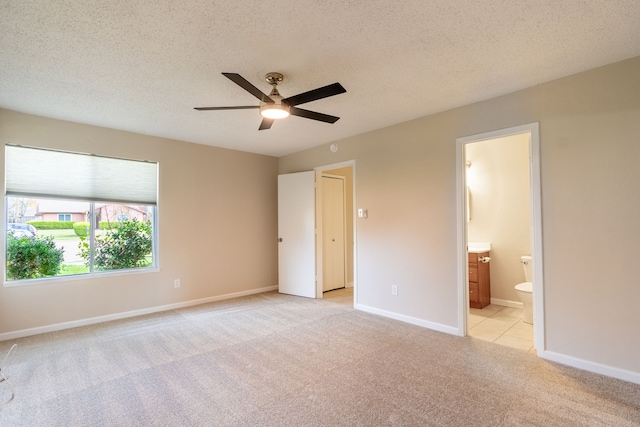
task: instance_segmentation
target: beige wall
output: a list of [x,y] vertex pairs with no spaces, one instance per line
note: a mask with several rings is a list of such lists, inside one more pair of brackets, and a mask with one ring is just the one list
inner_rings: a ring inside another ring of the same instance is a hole
[[[326,145],[280,158],[280,173],[308,170],[316,166],[350,160],[356,160],[357,208],[368,208],[369,219],[357,219],[357,303],[370,307],[451,327],[458,327],[458,311],[456,248],[456,138],[534,122],[540,123],[546,351],[594,364],[640,374],[640,340],[635,339],[640,321],[640,282],[635,271],[640,212],[640,168],[637,164],[640,154],[640,62],[638,57],[514,93],[339,141],[340,150],[333,154]],[[399,295],[393,298],[390,293],[393,282],[399,285]]]
[[517,284],[525,281],[523,270],[519,256],[532,254],[531,239],[529,164],[529,134],[521,134],[512,136],[468,144],[465,145],[466,160],[471,161],[471,165],[467,170],[471,219],[468,223],[467,231],[469,241],[492,242],[490,269],[492,302],[520,302],[514,287]]
[[[160,271],[135,274],[106,275],[88,279],[58,280],[36,285],[0,288],[0,333],[16,331],[70,321],[114,314],[257,289],[277,285],[277,174],[278,162],[276,158],[198,145],[0,110],[0,142],[46,147],[118,157],[159,161],[159,249]],[[173,283],[174,278],[181,278],[181,287],[175,290]],[[4,150],[0,151],[0,167],[4,169]]]

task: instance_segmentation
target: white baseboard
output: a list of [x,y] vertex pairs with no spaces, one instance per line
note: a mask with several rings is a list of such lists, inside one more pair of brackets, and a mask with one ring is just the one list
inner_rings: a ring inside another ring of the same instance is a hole
[[522,302],[506,300],[495,298],[491,298],[490,302],[493,304],[512,308],[523,309],[523,304]]
[[[537,355],[543,359],[580,369],[633,383],[640,384],[640,373],[626,370],[605,365],[546,350],[542,351],[538,351]],[[356,304],[353,308],[363,311],[431,329],[441,332],[448,333],[454,335],[459,335],[459,329],[437,323],[424,320],[387,311],[360,304]],[[511,302],[515,305],[518,302]],[[501,302],[506,300],[497,300]],[[496,303],[499,305],[508,305]]]
[[554,352],[546,350],[544,351],[538,351],[538,356],[544,359],[591,372],[619,379],[640,385],[640,373],[626,370],[605,365]]
[[39,334],[67,329],[121,319],[181,308],[212,302],[256,294],[270,291],[279,290],[277,285],[222,295],[177,303],[118,313],[66,322],[15,331],[3,333],[0,334],[0,341],[15,339]]
[[[10,332],[0,334],[0,341],[15,339],[45,333],[116,320],[192,306],[255,294],[278,290],[278,285],[227,294],[160,306],[96,317]],[[640,384],[640,373],[626,370],[605,365],[546,350],[538,351],[537,355],[543,359],[633,383]],[[459,335],[459,329],[449,326],[391,312],[360,304],[356,304],[353,308],[366,312],[390,318],[452,335]],[[516,308],[517,304],[521,303],[506,300],[492,299],[491,303]]]
[[360,304],[355,304],[353,308],[366,312],[390,318],[412,324],[434,330],[454,335],[459,335],[459,329],[457,328],[408,316],[403,315],[388,311]]

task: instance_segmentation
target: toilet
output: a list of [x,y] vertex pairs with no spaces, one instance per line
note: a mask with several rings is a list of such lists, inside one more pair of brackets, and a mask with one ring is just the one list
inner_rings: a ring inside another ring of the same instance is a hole
[[533,324],[533,298],[532,291],[533,293],[532,274],[532,260],[531,256],[521,256],[521,262],[523,266],[526,281],[515,286],[515,290],[517,291],[519,297],[523,304],[523,321],[529,324]]

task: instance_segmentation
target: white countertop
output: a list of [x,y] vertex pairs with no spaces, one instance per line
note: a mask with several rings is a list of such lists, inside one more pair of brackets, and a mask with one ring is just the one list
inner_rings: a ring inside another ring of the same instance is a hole
[[476,253],[489,252],[491,249],[491,243],[489,242],[468,242],[468,253]]

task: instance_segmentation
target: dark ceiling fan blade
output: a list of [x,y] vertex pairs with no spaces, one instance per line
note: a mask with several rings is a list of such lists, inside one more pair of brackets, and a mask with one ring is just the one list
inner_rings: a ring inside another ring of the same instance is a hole
[[272,99],[257,88],[237,73],[223,73],[222,74],[247,91],[260,100],[267,103],[275,103]]
[[259,130],[269,130],[272,125],[274,121],[274,119],[264,118],[263,119],[260,125]]
[[199,111],[218,110],[230,110],[251,109],[257,109],[260,107],[258,106],[230,106],[226,107],[194,107],[194,109]]
[[290,107],[290,114],[293,115],[306,118],[324,122],[333,124],[340,118],[338,117],[329,115],[302,109],[295,107]]
[[282,100],[287,103],[291,107],[305,103],[344,93],[347,91],[338,82],[333,84],[329,85],[293,96]]

